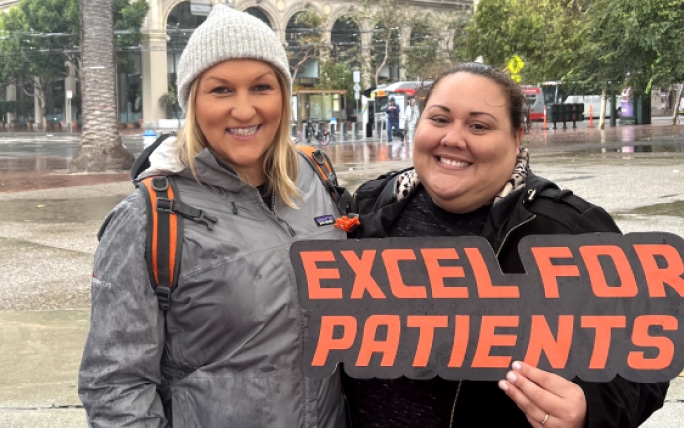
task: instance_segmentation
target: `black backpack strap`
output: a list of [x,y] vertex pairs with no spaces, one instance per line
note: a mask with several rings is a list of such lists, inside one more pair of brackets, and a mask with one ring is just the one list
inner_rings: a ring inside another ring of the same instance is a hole
[[131,180],[135,181],[138,176],[144,171],[150,167],[150,163],[149,158],[152,152],[165,140],[169,137],[176,134],[170,133],[160,135],[160,136],[150,145],[144,149],[141,153],[135,160],[133,164],[129,173]]
[[358,224],[358,219],[356,215],[350,212],[353,199],[352,195],[346,188],[339,186],[336,174],[331,161],[327,154],[322,150],[318,148],[306,145],[297,145],[296,147],[300,154],[304,157],[315,172],[332,198],[343,217],[336,222],[336,226],[348,232]]

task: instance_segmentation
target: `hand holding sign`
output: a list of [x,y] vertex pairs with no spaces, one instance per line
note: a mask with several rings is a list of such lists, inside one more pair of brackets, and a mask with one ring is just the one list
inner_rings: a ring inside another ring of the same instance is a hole
[[345,371],[353,377],[394,377],[490,380],[499,380],[514,360],[521,360],[564,377],[602,382],[611,380],[616,374],[636,382],[662,382],[676,377],[684,367],[684,313],[679,303],[684,295],[683,263],[684,241],[676,235],[659,233],[628,234],[603,234],[530,236],[521,240],[519,251],[526,274],[502,274],[489,244],[483,238],[397,238],[354,241],[309,241],[293,244],[291,254],[300,287],[300,302],[306,313],[305,358],[307,375],[317,377],[330,376],[338,362],[345,362]]
[[544,425],[552,419],[561,421],[563,427],[583,427],[587,409],[586,400],[583,389],[575,383],[554,374],[533,367],[523,362],[513,362],[513,369],[507,373],[506,380],[499,381],[499,386],[516,404],[526,415],[532,427],[537,423]]

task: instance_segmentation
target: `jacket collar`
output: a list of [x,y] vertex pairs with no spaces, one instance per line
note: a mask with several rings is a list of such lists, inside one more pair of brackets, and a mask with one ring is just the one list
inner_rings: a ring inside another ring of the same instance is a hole
[[[189,167],[183,164],[180,159],[181,148],[176,137],[172,136],[163,141],[149,156],[150,166],[137,178],[139,179],[153,175],[171,175],[176,174],[192,180],[196,180]],[[247,184],[242,183],[237,175],[230,167],[220,162],[216,156],[209,149],[205,148],[195,157],[197,176],[201,183],[214,187],[222,188],[229,191],[237,191]]]

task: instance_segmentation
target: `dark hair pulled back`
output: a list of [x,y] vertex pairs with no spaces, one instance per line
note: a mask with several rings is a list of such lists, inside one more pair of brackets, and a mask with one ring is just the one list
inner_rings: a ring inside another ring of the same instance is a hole
[[474,62],[466,62],[453,67],[440,74],[431,86],[427,94],[423,105],[427,105],[435,87],[444,77],[458,73],[468,73],[490,79],[501,87],[505,96],[513,130],[514,133],[522,126],[528,123],[526,103],[528,102],[519,85],[511,79],[510,75],[498,68],[485,64]]

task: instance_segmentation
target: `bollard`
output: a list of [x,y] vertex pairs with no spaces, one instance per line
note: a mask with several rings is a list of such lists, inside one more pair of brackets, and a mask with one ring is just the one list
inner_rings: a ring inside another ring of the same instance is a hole
[[346,121],[342,123],[342,134],[341,138],[344,142],[345,141],[348,139],[349,130],[348,129],[348,124]]
[[157,136],[156,132],[150,129],[148,129],[142,134],[143,140],[143,148],[147,148],[149,146],[154,143],[157,138]]
[[358,138],[358,124],[357,122],[353,122],[352,125],[352,139],[355,140]]
[[589,106],[589,128],[593,128],[593,108],[591,104]]
[[549,129],[547,127],[547,108],[548,107],[544,106],[543,115],[543,129],[545,130]]

